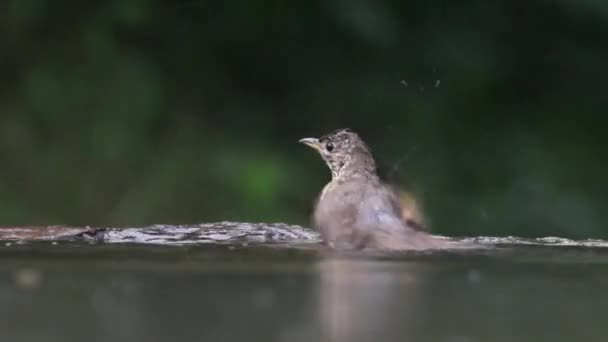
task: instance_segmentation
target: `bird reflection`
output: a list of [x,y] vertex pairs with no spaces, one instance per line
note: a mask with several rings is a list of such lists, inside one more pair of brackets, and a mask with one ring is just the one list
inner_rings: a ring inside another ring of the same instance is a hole
[[413,337],[417,335],[416,330],[425,314],[421,290],[426,279],[419,264],[413,263],[392,262],[330,257],[319,262],[318,309],[322,339],[328,341],[342,341],[401,340],[404,336]]

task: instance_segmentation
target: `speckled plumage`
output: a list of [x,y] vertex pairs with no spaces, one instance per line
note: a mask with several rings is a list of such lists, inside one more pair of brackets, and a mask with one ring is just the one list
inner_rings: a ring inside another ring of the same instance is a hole
[[313,218],[313,224],[320,232],[325,243],[331,247],[342,250],[356,249],[415,250],[442,247],[443,241],[410,226],[403,217],[398,195],[393,188],[383,183],[377,175],[376,166],[370,149],[356,133],[349,129],[341,129],[319,138],[306,138],[299,141],[317,150],[331,171],[332,179],[323,189],[316,203]]

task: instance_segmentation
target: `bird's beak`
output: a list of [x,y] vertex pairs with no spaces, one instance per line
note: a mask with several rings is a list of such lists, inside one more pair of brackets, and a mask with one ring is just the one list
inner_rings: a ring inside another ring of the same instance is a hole
[[320,148],[320,144],[318,139],[316,138],[302,138],[304,139],[300,139],[299,142],[304,144],[314,149],[319,150]]

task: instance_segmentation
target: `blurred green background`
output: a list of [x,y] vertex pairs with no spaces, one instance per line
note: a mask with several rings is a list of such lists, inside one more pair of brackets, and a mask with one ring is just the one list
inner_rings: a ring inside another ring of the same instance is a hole
[[329,178],[329,171],[314,152],[297,143],[298,138],[323,134],[347,126],[359,132],[374,150],[389,179],[419,194],[434,232],[453,235],[502,235],[588,237],[608,237],[606,130],[608,63],[608,3],[597,1],[408,1],[393,0],[255,1],[53,0],[4,0],[0,6],[0,225],[56,224],[137,226],[158,223],[184,224],[220,220],[273,221],[307,224],[314,198]]

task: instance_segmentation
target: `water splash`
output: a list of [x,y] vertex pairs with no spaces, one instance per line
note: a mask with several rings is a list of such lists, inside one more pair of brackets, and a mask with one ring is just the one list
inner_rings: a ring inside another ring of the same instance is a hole
[[478,237],[471,237],[462,239],[461,241],[488,245],[502,246],[515,245],[545,246],[550,247],[568,246],[573,247],[608,247],[608,241],[597,239],[590,239],[578,240],[556,237],[528,238],[523,238],[514,236],[500,237],[489,237],[482,236]]
[[101,240],[106,243],[127,243],[173,245],[212,244],[287,244],[316,243],[320,242],[320,237],[315,231],[301,226],[281,223],[248,223],[223,221],[225,222],[204,223],[196,225],[179,226],[169,225],[158,225],[142,228],[109,229],[104,231]]
[[[47,227],[12,227],[0,228],[0,241],[4,242],[4,246],[10,247],[15,243],[19,244],[38,241],[48,241],[54,243],[61,241],[86,241],[95,243],[116,244],[140,244],[177,246],[184,245],[236,245],[240,246],[255,245],[266,245],[292,247],[296,248],[308,245],[318,245],[321,241],[320,235],[316,231],[302,226],[283,223],[253,223],[224,221],[191,225],[156,225],[145,227],[108,228],[74,227],[51,226]],[[464,248],[466,249],[525,246],[607,248],[608,241],[597,239],[576,240],[557,237],[525,238],[513,236],[501,237],[490,237],[486,236],[455,238],[440,236],[435,237],[453,242],[456,249]]]

